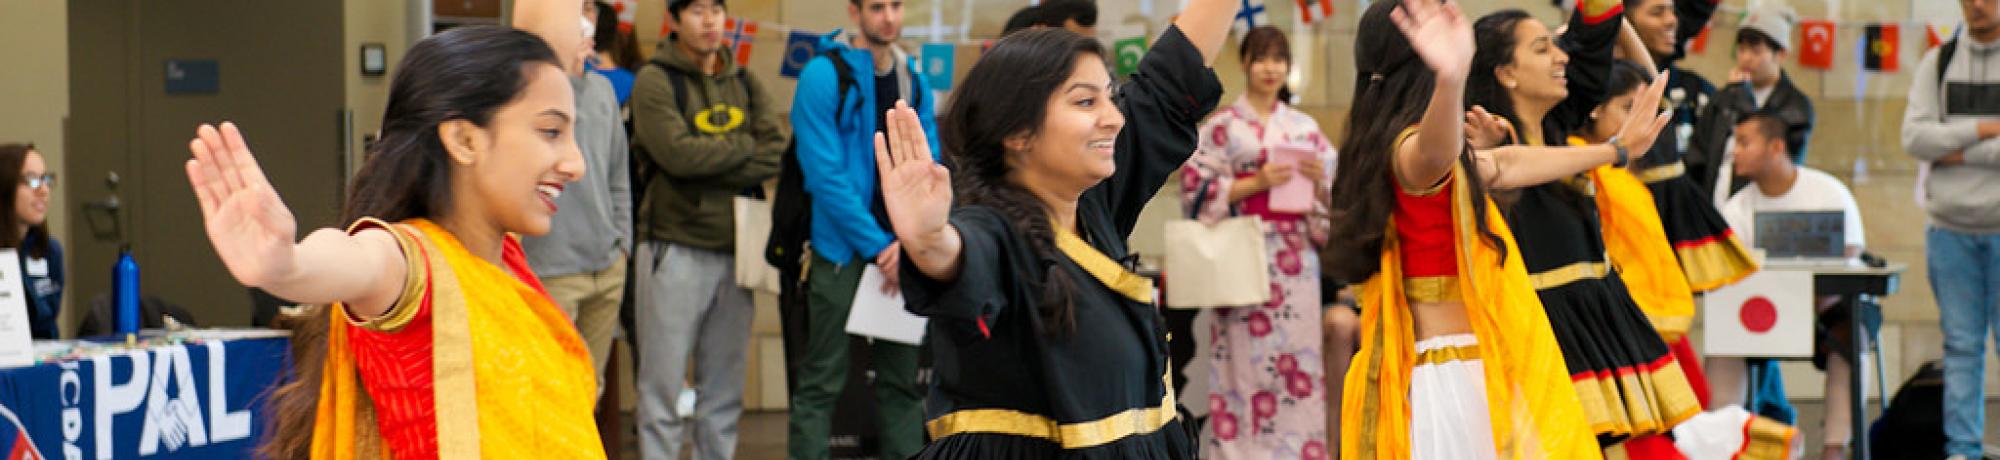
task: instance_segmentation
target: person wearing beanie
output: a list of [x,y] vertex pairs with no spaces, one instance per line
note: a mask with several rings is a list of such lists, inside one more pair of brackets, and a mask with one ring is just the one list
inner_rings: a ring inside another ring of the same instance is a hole
[[1688,172],[1719,209],[1730,195],[1748,184],[1748,180],[1737,180],[1732,172],[1733,132],[1739,121],[1750,114],[1761,111],[1771,113],[1786,125],[1787,154],[1795,162],[1802,165],[1815,116],[1811,101],[1791,80],[1781,67],[1792,48],[1793,29],[1797,22],[1796,14],[1789,8],[1780,6],[1755,10],[1744,18],[1735,43],[1736,66],[1731,70],[1727,83],[1700,116],[1686,160]]

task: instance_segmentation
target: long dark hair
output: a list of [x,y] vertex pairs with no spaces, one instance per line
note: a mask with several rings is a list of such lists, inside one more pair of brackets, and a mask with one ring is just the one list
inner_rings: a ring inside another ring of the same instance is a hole
[[[1339,151],[1337,173],[1332,189],[1331,230],[1324,262],[1330,275],[1345,282],[1359,282],[1380,271],[1380,258],[1398,187],[1392,171],[1397,146],[1393,143],[1401,131],[1421,122],[1434,90],[1435,75],[1419,58],[1405,36],[1393,24],[1389,17],[1399,2],[1377,1],[1365,12],[1358,27],[1355,48],[1356,85],[1353,108]],[[1501,239],[1492,232],[1486,219],[1486,190],[1467,148],[1457,159],[1470,188],[1476,228],[1487,244],[1505,250]]]
[[[1505,9],[1480,17],[1474,24],[1474,39],[1477,46],[1467,79],[1466,98],[1467,104],[1481,106],[1492,114],[1509,120],[1517,129],[1521,129],[1520,118],[1507,89],[1499,81],[1496,71],[1499,67],[1513,63],[1515,49],[1518,43],[1514,35],[1516,27],[1524,20],[1533,20],[1532,16],[1520,9]],[[1549,143],[1544,140],[1548,145],[1562,145],[1559,143]],[[1545,136],[1552,134],[1544,130]]]
[[[1247,74],[1251,63],[1258,59],[1283,59],[1289,64],[1293,59],[1288,39],[1282,30],[1268,25],[1255,28],[1246,33],[1239,46],[1238,52]],[[1287,104],[1291,104],[1293,95],[1287,83],[1278,88],[1277,100]]]
[[593,35],[593,51],[608,52],[617,67],[630,71],[636,71],[641,63],[638,46],[632,32],[622,26],[618,16],[618,11],[610,4],[601,0],[586,0],[594,1],[598,12],[598,18]]
[[1049,220],[1050,208],[1025,188],[1006,179],[1011,171],[1005,140],[1018,135],[1033,135],[1045,119],[1048,99],[1075,70],[1076,57],[1083,55],[1102,57],[1106,54],[1098,41],[1058,28],[1039,28],[1020,31],[1003,38],[984,54],[960,85],[939,128],[942,149],[955,162],[954,187],[960,206],[984,206],[998,212],[1025,238],[1042,263],[1038,313],[1048,335],[1063,336],[1075,331],[1073,284],[1057,265],[1062,256],[1055,247],[1054,230]]
[[[527,84],[528,67],[536,64],[560,65],[553,51],[536,35],[496,25],[455,28],[425,39],[410,48],[393,80],[380,136],[361,171],[353,178],[340,216],[343,223],[369,216],[392,222],[445,214],[452,203],[450,159],[437,132],[438,126],[449,120],[466,120],[484,127],[496,110],[514,100]],[[293,328],[291,379],[276,389],[271,398],[270,436],[258,454],[269,459],[309,458],[319,397],[326,336],[332,317],[319,305],[300,317],[286,318]]]
[[[0,248],[20,248],[23,255],[34,258],[47,258],[50,248],[50,243],[47,237],[45,224],[31,224],[25,236],[16,235],[13,229],[20,225],[21,218],[15,209],[21,188],[17,186],[0,186],[0,203],[4,203],[7,208],[5,212],[0,212]],[[27,153],[35,151],[34,144],[0,144],[0,180],[11,178],[21,181]]]
[[[1525,125],[1509,94],[1511,90],[1503,86],[1497,76],[1497,68],[1513,63],[1518,42],[1515,38],[1516,29],[1525,21],[1536,20],[1526,12],[1518,9],[1505,9],[1480,17],[1473,25],[1475,42],[1477,46],[1467,81],[1467,104],[1481,106],[1494,115],[1508,119],[1517,130]],[[1567,146],[1568,134],[1579,127],[1563,125],[1557,118],[1545,114],[1540,123],[1541,143],[1548,146]],[[1594,205],[1586,195],[1567,187],[1552,187],[1553,194],[1560,201],[1587,215]],[[1519,198],[1519,193],[1504,193],[1499,201],[1511,219],[1514,201]],[[1508,142],[1530,143],[1529,139],[1514,139]],[[1528,136],[1527,132],[1516,132],[1521,136]]]
[[1607,85],[1607,103],[1609,98],[1630,93],[1651,84],[1654,76],[1639,64],[1632,61],[1620,59],[1613,62],[1612,69]]

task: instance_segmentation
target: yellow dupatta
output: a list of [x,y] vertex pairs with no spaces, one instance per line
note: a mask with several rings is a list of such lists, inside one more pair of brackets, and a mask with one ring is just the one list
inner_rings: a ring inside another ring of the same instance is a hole
[[[1483,215],[1474,215],[1467,172],[1455,167],[1451,209],[1458,260],[1458,287],[1483,360],[1491,426],[1500,458],[1545,458],[1588,459],[1601,457],[1601,451],[1587,422],[1544,310],[1528,278],[1510,230],[1490,200]],[[1392,227],[1385,238],[1380,271],[1363,285],[1363,307],[1360,349],[1347,374],[1342,404],[1341,450],[1343,459],[1406,459],[1410,456],[1409,385],[1415,358],[1413,320],[1403,290],[1401,249]],[[1501,248],[1490,247],[1476,230],[1473,218],[1484,218],[1501,241]]]
[[[431,307],[434,394],[439,458],[529,459],[559,453],[566,458],[605,459],[592,413],[596,397],[596,381],[586,348],[565,315],[544,294],[495,265],[468,253],[451,233],[422,218],[393,226],[370,218],[355,226],[380,226],[396,236],[415,281],[406,286],[404,299],[417,299],[428,284]],[[420,304],[410,301],[375,321],[353,322],[339,303],[327,308],[335,321],[329,331],[312,450],[314,459],[391,458],[374,419],[374,407],[360,381],[347,324],[375,327],[380,320],[409,322]]]
[[[1611,166],[1601,166],[1589,172],[1597,190],[1593,198],[1598,208],[1602,236],[1609,261],[1615,267],[1634,300],[1666,342],[1675,342],[1689,331],[1695,310],[1692,290],[1669,241],[1651,190],[1628,169]],[[1586,140],[1570,136],[1569,143],[1574,146],[1590,145]]]

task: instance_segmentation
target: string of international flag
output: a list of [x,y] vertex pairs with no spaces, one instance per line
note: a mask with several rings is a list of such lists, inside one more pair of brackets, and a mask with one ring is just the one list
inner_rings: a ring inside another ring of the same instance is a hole
[[[1955,34],[1955,30],[1933,23],[1921,21],[1847,21],[1819,18],[1801,18],[1796,25],[1798,42],[1796,54],[1800,67],[1818,70],[1832,70],[1840,54],[1837,44],[1841,28],[1859,26],[1862,34],[1854,53],[1862,71],[1879,73],[1893,73],[1901,71],[1902,34],[1906,27],[1921,30],[1925,38],[1924,52],[1939,46]],[[1707,52],[1709,35],[1717,23],[1713,22],[1689,43],[1689,52],[1698,54]],[[1726,4],[1719,9],[1717,19],[1733,16],[1738,24],[1749,14],[1749,10]]]
[[[1901,71],[1902,30],[1908,25],[1924,32],[1926,50],[1940,46],[1953,32],[1930,22],[1860,22],[1862,36],[1856,54],[1861,69],[1868,72],[1891,73]],[[781,75],[792,79],[814,55],[822,33],[739,17],[729,17],[725,24],[725,42],[738,62],[747,62],[752,55],[755,37],[767,30],[787,37]],[[1796,53],[1800,66],[1811,69],[1832,70],[1839,54],[1835,46],[1841,26],[1854,26],[1855,22],[1805,17],[1795,24],[1800,44]],[[920,47],[925,71],[946,90],[951,76],[955,69],[956,46],[991,46],[992,39],[951,39],[943,37],[923,37],[928,40]],[[1136,59],[1146,48],[1146,37],[1130,37],[1113,41],[1114,54],[1125,59],[1116,59],[1119,73],[1129,73],[1137,67]],[[1242,6],[1235,18],[1238,31],[1271,24],[1264,0],[1241,0]],[[1312,24],[1333,17],[1335,0],[1292,0],[1302,24]],[[622,28],[630,31],[633,18],[631,4],[636,0],[613,0]],[[1706,53],[1713,24],[1689,43],[1689,52],[1697,54]],[[1718,13],[1718,18],[1733,16],[1740,22],[1749,11],[1732,5],[1723,5]],[[662,21],[660,33],[664,37],[671,32],[672,21]]]

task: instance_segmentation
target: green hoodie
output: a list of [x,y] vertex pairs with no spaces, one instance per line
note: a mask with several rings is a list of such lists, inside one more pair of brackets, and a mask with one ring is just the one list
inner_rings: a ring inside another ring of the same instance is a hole
[[[731,250],[734,242],[733,196],[776,176],[790,135],[768,94],[748,72],[741,71],[726,48],[718,53],[722,70],[708,76],[697,63],[670,40],[662,43],[651,63],[638,72],[630,102],[636,152],[645,152],[640,161],[653,166],[640,209],[639,231],[643,238],[711,250]],[[667,71],[680,73],[684,78],[686,107],[678,106]]]

